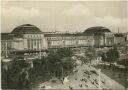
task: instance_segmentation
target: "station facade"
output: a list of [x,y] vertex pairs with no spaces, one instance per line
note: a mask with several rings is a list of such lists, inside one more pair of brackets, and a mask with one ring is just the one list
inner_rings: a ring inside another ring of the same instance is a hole
[[25,24],[17,27],[10,33],[2,33],[1,36],[1,55],[6,57],[11,53],[9,52],[18,51],[29,51],[33,50],[37,51],[54,48],[61,48],[65,47],[69,48],[78,47],[101,47],[110,46],[114,45],[115,41],[115,37],[113,33],[108,29],[107,28],[98,26],[99,27],[93,27],[89,28],[82,33],[77,33],[73,34],[69,33],[47,33],[43,32],[37,27],[33,25],[29,24]]

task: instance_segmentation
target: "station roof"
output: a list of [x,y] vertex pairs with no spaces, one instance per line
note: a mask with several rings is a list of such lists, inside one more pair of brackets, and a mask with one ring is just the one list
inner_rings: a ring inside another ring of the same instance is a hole
[[83,33],[87,33],[96,34],[100,33],[99,34],[107,32],[111,32],[108,28],[100,26],[95,26],[97,27],[91,27],[86,29]]
[[10,33],[17,34],[24,34],[37,33],[42,33],[42,31],[37,27],[33,25],[29,24],[24,24],[22,25],[21,25],[13,29],[14,30]]

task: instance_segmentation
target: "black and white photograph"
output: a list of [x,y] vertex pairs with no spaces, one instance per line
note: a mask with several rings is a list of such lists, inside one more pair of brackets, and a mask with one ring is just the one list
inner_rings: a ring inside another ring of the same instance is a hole
[[1,51],[1,64],[0,62],[1,70],[1,90],[8,90],[12,89],[17,90],[17,89],[24,90],[74,90],[86,90],[90,89],[99,90],[128,90],[128,1],[126,0],[81,0],[73,0],[69,1],[65,0],[62,1],[56,0],[1,0],[1,29],[0,33],[1,37],[1,45],[0,43]]

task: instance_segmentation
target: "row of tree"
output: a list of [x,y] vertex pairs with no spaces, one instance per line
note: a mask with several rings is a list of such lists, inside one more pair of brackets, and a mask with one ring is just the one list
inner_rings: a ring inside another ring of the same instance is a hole
[[[54,50],[50,50],[48,53],[47,57],[43,57],[42,59],[37,59],[33,61],[33,68],[30,68],[30,65],[24,60],[19,60],[19,58],[15,58],[10,64],[9,66],[8,64],[8,69],[5,69],[5,64],[2,65],[2,88],[7,89],[14,89],[29,88],[30,84],[35,82],[35,83],[39,81],[45,81],[53,77],[61,78],[63,73],[63,77],[67,76],[68,74],[72,72],[74,67],[76,66],[75,61],[71,58],[73,55],[73,53],[71,49],[63,48],[59,48],[61,49]],[[22,83],[26,83],[25,85]],[[62,70],[63,68],[63,72]]]
[[119,53],[117,49],[117,48],[114,47],[114,48],[108,50],[106,53],[102,53],[101,56],[103,61],[111,62],[109,63],[111,64],[113,62],[117,61],[119,58]]

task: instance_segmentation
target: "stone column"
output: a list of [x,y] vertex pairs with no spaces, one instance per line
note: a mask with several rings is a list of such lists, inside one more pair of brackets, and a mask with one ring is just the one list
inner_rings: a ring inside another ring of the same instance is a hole
[[40,49],[42,49],[42,39],[40,39]]
[[38,50],[38,39],[36,39],[36,50]]
[[29,39],[30,49],[31,50],[32,49],[31,44],[32,46],[31,39]]
[[27,49],[27,39],[24,38],[23,41],[24,49]]
[[37,47],[37,50],[39,50],[39,39],[35,39],[37,40],[37,45],[36,43]]
[[35,39],[35,50],[37,50],[37,39]]
[[41,48],[40,49],[41,46],[41,42],[39,38],[39,51]]
[[36,39],[32,39],[34,40],[33,44],[34,42],[34,50],[36,50]]
[[33,50],[33,39],[31,39],[31,50]]

